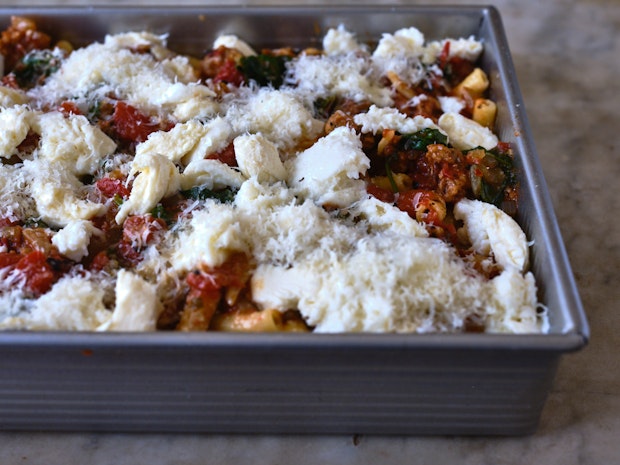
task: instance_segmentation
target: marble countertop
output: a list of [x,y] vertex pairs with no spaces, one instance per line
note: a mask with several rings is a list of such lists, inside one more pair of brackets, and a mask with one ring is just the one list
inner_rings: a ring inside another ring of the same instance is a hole
[[[0,433],[0,464],[13,464],[165,464],[248,463],[293,464],[317,463],[395,464],[410,463],[429,464],[492,465],[533,464],[592,465],[620,463],[620,323],[620,222],[617,217],[620,210],[620,150],[616,139],[620,125],[620,3],[615,0],[497,0],[493,2],[502,15],[534,137],[591,329],[591,341],[585,349],[563,357],[537,432],[529,437],[511,438],[298,436],[259,436],[119,434]],[[3,5],[80,5],[98,3],[76,0],[14,0]],[[447,0],[433,3],[458,4],[487,4],[492,2]],[[144,0],[135,4],[160,5],[174,2]],[[177,0],[173,3],[207,4],[212,2],[193,0]],[[126,3],[119,0],[106,4],[118,5]]]

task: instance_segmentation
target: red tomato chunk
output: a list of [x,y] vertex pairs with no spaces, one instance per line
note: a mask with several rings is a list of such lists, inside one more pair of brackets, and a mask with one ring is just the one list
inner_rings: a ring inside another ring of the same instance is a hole
[[142,142],[146,140],[151,133],[162,129],[159,122],[153,122],[149,116],[145,115],[134,107],[124,102],[120,101],[115,104],[114,112],[112,117],[115,131],[119,138],[127,142]]
[[96,183],[96,185],[102,195],[108,198],[112,198],[117,195],[124,199],[129,197],[130,193],[129,189],[125,185],[123,181],[119,179],[109,178],[108,177],[99,179]]
[[37,295],[43,294],[50,290],[57,277],[57,272],[56,274],[48,262],[46,255],[40,251],[33,251],[20,259],[15,266],[15,269],[22,273],[26,281],[26,287],[32,292]]

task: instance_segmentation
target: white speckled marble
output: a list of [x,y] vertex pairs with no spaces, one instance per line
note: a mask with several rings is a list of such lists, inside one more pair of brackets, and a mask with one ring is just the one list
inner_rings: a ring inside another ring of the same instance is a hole
[[[502,14],[535,140],[591,328],[591,341],[585,350],[564,357],[535,435],[522,438],[391,437],[309,436],[285,437],[257,436],[0,433],[0,464],[82,465],[167,464],[183,465],[245,463],[292,464],[320,463],[357,464],[406,464],[514,465],[518,464],[605,465],[620,464],[620,287],[620,186],[620,149],[618,145],[620,117],[620,3],[616,0],[498,0],[494,3]],[[89,1],[13,0],[14,5],[84,5]],[[204,4],[212,2],[196,0],[177,0],[173,3]],[[145,5],[171,4],[170,0],[144,1]],[[482,3],[450,0],[435,2],[449,4]],[[107,4],[126,4],[119,0]]]

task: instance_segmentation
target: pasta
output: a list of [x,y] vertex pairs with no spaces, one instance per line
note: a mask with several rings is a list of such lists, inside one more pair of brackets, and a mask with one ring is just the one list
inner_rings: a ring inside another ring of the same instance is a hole
[[477,98],[474,102],[472,113],[472,119],[478,123],[483,126],[491,128],[495,122],[497,111],[497,105],[492,100],[484,98]]
[[292,312],[285,314],[273,309],[260,310],[258,311],[251,309],[246,311],[232,311],[216,314],[211,324],[210,330],[221,331],[231,331],[276,332],[280,331],[297,332],[305,332],[309,331],[308,327],[296,313]]
[[483,95],[489,86],[488,78],[485,72],[480,68],[476,68],[468,75],[455,87],[455,91],[457,94],[461,94],[465,92],[472,98],[477,98]]

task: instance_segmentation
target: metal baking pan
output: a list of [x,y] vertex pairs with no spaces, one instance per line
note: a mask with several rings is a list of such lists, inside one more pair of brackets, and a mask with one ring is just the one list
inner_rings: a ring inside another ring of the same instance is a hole
[[80,46],[107,34],[137,29],[169,34],[170,49],[199,54],[221,33],[235,33],[256,46],[294,45],[303,46],[318,44],[327,28],[344,24],[361,39],[376,40],[382,33],[416,25],[429,40],[473,35],[485,42],[482,65],[490,75],[492,98],[498,102],[498,135],[513,144],[521,178],[519,222],[533,242],[531,264],[540,289],[540,301],[549,308],[551,330],[545,335],[450,334],[327,334],[123,333],[0,332],[0,430],[170,432],[461,435],[522,435],[535,431],[561,355],[584,347],[589,331],[531,136],[500,16],[493,7],[334,7],[276,7],[72,8],[0,8],[0,25],[4,28],[14,14],[30,17],[56,38],[65,38]]

